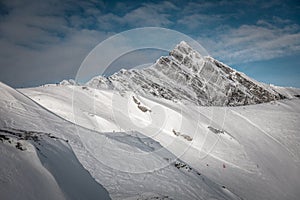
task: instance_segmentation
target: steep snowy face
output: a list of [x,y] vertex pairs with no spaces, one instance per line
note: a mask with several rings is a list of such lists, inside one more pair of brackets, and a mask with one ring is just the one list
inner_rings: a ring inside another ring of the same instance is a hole
[[174,101],[191,102],[197,105],[216,106],[234,106],[256,104],[284,98],[284,96],[258,82],[251,79],[245,75],[210,57],[204,57],[190,47],[187,43],[183,41],[174,48],[169,54],[169,56],[161,57],[151,66],[147,68],[141,69],[122,70],[106,78],[101,76],[95,77],[86,84],[91,87],[98,88],[115,89],[121,91],[133,91],[138,94],[145,96],[154,96]]

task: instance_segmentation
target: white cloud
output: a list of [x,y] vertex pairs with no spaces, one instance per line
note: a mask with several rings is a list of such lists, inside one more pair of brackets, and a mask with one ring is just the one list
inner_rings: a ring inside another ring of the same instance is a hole
[[282,25],[275,23],[259,20],[256,25],[243,25],[237,28],[231,28],[222,33],[216,34],[214,38],[203,37],[198,40],[203,42],[204,46],[208,48],[211,54],[229,64],[233,64],[264,60],[268,60],[270,59],[299,53],[300,41],[300,27],[296,24],[286,24]]
[[[143,3],[140,7],[130,10],[123,15],[119,15],[115,13],[109,13],[102,15],[98,15],[98,20],[100,28],[107,29],[111,29],[115,28],[119,26],[133,27],[148,26],[161,26],[165,27],[174,23],[171,19],[171,15],[166,13],[170,11],[175,11],[179,9],[173,4],[167,1],[163,1],[155,4],[153,3]],[[118,4],[118,10],[122,9],[126,10],[126,4]]]
[[150,7],[146,6],[135,9],[124,16],[121,18],[123,19],[122,22],[129,25],[138,26],[164,26],[172,24],[172,22],[168,19],[168,15],[163,13],[160,13],[158,10],[151,6]]
[[206,28],[206,26],[218,26],[220,22],[224,21],[228,19],[229,15],[213,14],[210,15],[206,14],[197,14],[199,13],[195,14],[187,15],[181,18],[177,21],[179,23],[177,24],[183,25],[188,28],[193,30],[199,28]]

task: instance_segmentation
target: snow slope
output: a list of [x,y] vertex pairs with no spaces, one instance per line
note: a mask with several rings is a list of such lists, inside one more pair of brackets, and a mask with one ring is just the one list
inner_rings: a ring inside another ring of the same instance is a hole
[[13,146],[0,142],[0,166],[1,164],[0,173],[0,191],[1,199],[7,200],[10,199],[20,200],[23,199],[45,199],[50,200],[54,199],[61,200],[65,199],[63,193],[53,177],[42,165],[36,154],[34,147],[27,145],[27,151],[23,152],[17,149]]
[[[299,136],[300,100],[296,98],[282,100],[264,104],[236,107],[205,107],[193,105],[188,105],[159,98],[144,97],[132,92],[119,92],[111,90],[100,90],[88,87],[70,85],[64,86],[49,85],[42,87],[19,90],[37,102],[66,119],[89,129],[99,132],[107,132],[109,138],[116,136],[116,132],[127,132],[124,136],[117,136],[114,141],[120,141],[127,144],[129,143],[122,140],[128,137],[136,138],[135,132],[143,134],[140,138],[147,136],[155,140],[198,172],[207,177],[212,181],[221,185],[240,198],[247,199],[296,199],[299,195],[300,176],[299,153],[300,140]],[[119,161],[102,159],[104,163],[120,170],[118,166],[122,166],[123,171],[143,172],[165,167],[164,162],[160,161],[155,165],[141,167],[140,158],[145,156],[135,155],[139,160],[130,159],[136,165],[134,168],[126,167]],[[98,151],[97,148],[114,149],[115,144],[93,143],[83,141],[88,150],[96,154],[101,151],[106,153],[103,149]],[[170,161],[175,161],[175,157],[171,157]],[[118,151],[122,156],[128,155]],[[192,199],[202,198],[193,196]],[[139,106],[146,108],[141,110]],[[131,153],[132,149],[126,149]],[[175,199],[181,199],[174,195]],[[95,142],[98,138],[93,138]],[[130,144],[137,143],[131,141]],[[147,151],[152,148],[147,147]]]
[[[237,196],[229,190],[214,182],[182,162],[183,161],[177,160],[175,156],[152,139],[141,135],[138,131],[133,131],[131,136],[123,132],[107,133],[96,132],[73,124],[47,110],[35,103],[30,99],[18,92],[1,83],[0,85],[1,93],[1,124],[1,134],[4,134],[12,140],[14,139],[22,143],[22,147],[30,145],[29,141],[42,148],[44,143],[42,142],[41,146],[37,145],[39,140],[44,141],[42,137],[48,137],[47,141],[55,147],[61,149],[57,152],[67,151],[62,147],[70,145],[76,156],[83,166],[87,169],[97,182],[101,183],[109,193],[109,196],[114,199],[207,199],[237,199]],[[39,139],[36,141],[26,140],[17,133],[32,134],[28,136],[34,138],[35,133]],[[0,143],[1,148],[5,149],[9,148],[14,149],[14,145],[5,141]],[[21,184],[17,186],[21,193],[30,194]],[[59,188],[52,186],[52,191],[59,196]],[[1,181],[1,189],[6,190],[9,186]],[[39,169],[45,171],[44,173],[49,174],[53,169],[48,171],[39,165]],[[62,189],[72,186],[72,178],[65,187],[59,187]],[[26,185],[31,185],[31,180],[22,179]],[[11,173],[12,180],[18,180],[15,173]],[[33,158],[23,157],[27,162],[32,162]],[[41,198],[30,197],[24,196],[24,199],[39,199]],[[27,149],[23,150],[15,149],[21,153],[26,153]],[[54,183],[44,180],[50,187]],[[63,146],[55,144],[55,141],[60,141]],[[60,199],[53,196],[49,195],[49,199]],[[14,166],[15,163],[13,159],[10,165]],[[6,176],[1,172],[0,177]],[[64,92],[66,99],[68,94]],[[7,165],[1,163],[1,167]],[[72,170],[69,167],[64,170]],[[50,102],[55,103],[52,98]],[[58,97],[57,101],[62,101]],[[74,186],[74,190],[79,189]],[[38,96],[42,98],[43,94]],[[41,155],[44,151],[41,149]]]

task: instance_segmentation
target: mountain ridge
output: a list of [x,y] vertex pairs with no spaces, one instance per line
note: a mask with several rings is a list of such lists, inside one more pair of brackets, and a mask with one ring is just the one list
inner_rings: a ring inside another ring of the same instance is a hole
[[162,56],[151,66],[141,69],[133,69],[127,70],[123,69],[108,77],[96,76],[89,81],[84,85],[99,89],[112,89],[120,91],[133,91],[138,94],[146,96],[150,96],[160,97],[169,100],[176,101],[191,102],[197,105],[206,106],[237,106],[264,103],[285,98],[285,96],[274,90],[274,89],[256,81],[215,59],[209,56],[203,57],[183,40],[169,53],[169,56]]

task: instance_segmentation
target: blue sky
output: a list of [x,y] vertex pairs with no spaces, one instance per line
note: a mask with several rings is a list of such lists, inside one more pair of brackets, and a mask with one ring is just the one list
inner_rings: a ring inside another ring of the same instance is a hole
[[84,58],[98,43],[115,34],[133,28],[148,26],[154,26],[172,29],[188,35],[204,46],[211,56],[251,76],[257,80],[278,85],[300,87],[300,1],[281,0],[265,1],[232,1],[226,0],[218,1],[108,1],[86,0],[82,1],[62,0],[48,0],[43,1],[35,0],[24,1],[20,0],[1,0],[0,5],[0,81],[15,87],[24,87],[35,86],[47,83],[54,83],[65,79],[74,78],[79,67]]

